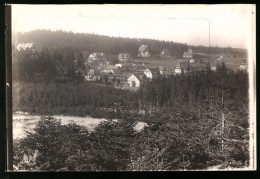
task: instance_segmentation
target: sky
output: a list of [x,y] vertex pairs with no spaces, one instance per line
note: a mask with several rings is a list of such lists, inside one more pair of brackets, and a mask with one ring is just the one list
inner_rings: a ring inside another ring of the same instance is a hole
[[117,37],[142,38],[146,38],[184,43],[191,45],[217,46],[224,47],[230,46],[234,48],[247,48],[250,39],[252,35],[252,25],[255,14],[255,5],[141,5],[136,5],[12,5],[12,27],[14,32],[26,32],[39,29],[58,30],[71,31],[77,33],[92,33]]

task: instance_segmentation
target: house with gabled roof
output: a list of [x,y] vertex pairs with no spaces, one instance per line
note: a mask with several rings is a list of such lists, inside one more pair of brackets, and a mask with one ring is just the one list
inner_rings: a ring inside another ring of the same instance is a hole
[[148,45],[141,45],[138,50],[138,57],[144,58],[145,57],[150,57],[151,55],[149,51]]
[[248,68],[248,64],[246,60],[244,59],[242,60],[241,61],[239,65],[239,69],[242,70],[247,70]]
[[175,70],[174,69],[175,74],[181,74],[182,73],[182,69],[180,65],[176,65]]
[[37,53],[38,52],[36,46],[35,47],[34,43],[20,43],[18,44],[16,49],[19,51],[29,51],[27,52],[31,51],[29,52]]
[[188,49],[188,51],[185,51],[183,55],[183,58],[192,58],[193,56],[193,54],[192,49]]
[[120,62],[130,62],[131,60],[130,54],[128,53],[120,53],[118,56],[119,63]]
[[106,60],[105,55],[104,57],[104,53],[96,52],[92,53],[91,53],[88,58],[89,61],[93,60],[91,61],[102,60]]
[[168,49],[164,49],[161,53],[160,55],[162,58],[166,58],[171,57],[170,53]]
[[153,67],[155,68],[147,68],[144,70],[144,74],[146,77],[151,79],[156,77],[160,75],[160,71],[158,67]]
[[130,87],[139,88],[141,83],[141,76],[140,78],[139,74],[133,73],[127,78],[127,83],[128,83]]

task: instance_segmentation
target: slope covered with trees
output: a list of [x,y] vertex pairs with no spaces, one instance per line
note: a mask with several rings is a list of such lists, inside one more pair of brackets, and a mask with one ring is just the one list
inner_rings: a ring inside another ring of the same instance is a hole
[[30,42],[35,44],[39,51],[40,51],[44,48],[48,47],[50,51],[63,52],[67,50],[74,51],[84,51],[90,53],[95,52],[101,52],[114,55],[117,55],[122,52],[129,53],[134,57],[137,57],[139,47],[144,44],[149,46],[149,50],[152,55],[159,54],[161,53],[163,49],[168,49],[171,54],[175,56],[182,56],[184,51],[186,51],[188,48],[187,44],[175,43],[176,42],[163,41],[148,39],[136,39],[132,38],[112,37],[101,35],[90,34],[76,33],[61,31],[39,30],[23,33],[17,33],[16,37],[15,46],[19,43],[23,43]]
[[[28,133],[27,137],[15,143],[15,164],[22,169],[26,168],[30,170],[71,170],[75,171],[82,170],[92,171],[121,170],[139,171],[150,170],[166,170],[205,169],[210,166],[246,168],[249,164],[249,157],[248,86],[248,74],[242,71],[232,72],[227,70],[224,63],[215,72],[209,71],[199,72],[188,75],[180,75],[155,79],[142,85],[139,91],[135,93],[111,88],[82,83],[76,85],[71,83],[55,85],[51,84],[45,85],[41,83],[36,84],[24,82],[18,85],[13,95],[24,94],[19,98],[15,98],[15,109],[43,114],[50,113],[45,109],[52,109],[52,114],[77,114],[88,115],[110,119],[115,118],[119,119],[117,122],[110,120],[101,124],[91,133],[82,127],[75,125],[63,125],[58,121],[49,117],[44,117],[32,133]],[[136,120],[145,121],[149,126],[138,132],[132,130]],[[24,160],[23,153],[28,154],[31,163]],[[138,110],[144,110],[145,114],[138,114]]]

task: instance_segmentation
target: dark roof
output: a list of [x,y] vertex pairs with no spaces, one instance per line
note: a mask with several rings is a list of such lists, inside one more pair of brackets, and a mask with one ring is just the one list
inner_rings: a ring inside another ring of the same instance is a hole
[[147,68],[151,71],[152,75],[159,75],[160,73],[159,67],[156,67],[152,68]]

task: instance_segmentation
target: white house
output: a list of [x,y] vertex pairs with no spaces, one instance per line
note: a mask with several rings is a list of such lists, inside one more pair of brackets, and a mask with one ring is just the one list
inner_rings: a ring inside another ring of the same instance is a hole
[[144,57],[150,57],[150,53],[147,45],[141,45],[138,50],[138,56],[143,58]]
[[159,71],[161,75],[163,75],[165,71],[165,68],[163,66],[159,66]]
[[95,53],[91,53],[89,56],[88,60],[93,60],[91,61],[100,60],[106,60],[105,55],[104,57],[104,53],[94,52]]
[[34,53],[38,52],[37,51],[36,46],[35,47],[34,43],[21,43],[17,45],[17,50],[20,51],[30,51]]
[[183,55],[183,58],[192,58],[193,54],[192,56],[192,49],[188,49],[188,51],[185,51]]
[[122,66],[122,64],[115,64],[115,67],[121,68]]
[[134,87],[139,88],[140,86],[140,79],[139,75],[135,74],[131,74],[127,79],[127,83],[128,83],[130,87]]
[[85,75],[85,81],[97,81],[98,79],[96,75],[96,70],[94,69],[90,69],[87,75],[86,77]]
[[118,67],[116,66],[110,65],[105,66],[103,69],[99,70],[104,73],[108,73],[115,74],[115,73],[118,69]]
[[241,62],[239,66],[239,69],[242,70],[246,70],[247,68],[247,64],[245,62]]
[[164,49],[161,53],[160,56],[163,58],[171,57],[171,56],[168,49]]
[[181,74],[182,72],[181,66],[177,65],[175,68],[175,74]]
[[130,62],[131,61],[130,58],[130,54],[128,53],[120,53],[118,56],[118,60],[121,62]]

